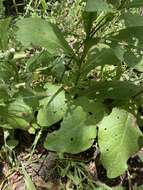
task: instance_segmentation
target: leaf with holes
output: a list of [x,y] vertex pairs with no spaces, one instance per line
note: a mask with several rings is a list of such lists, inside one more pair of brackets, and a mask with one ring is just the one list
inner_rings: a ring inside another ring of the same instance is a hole
[[85,112],[81,106],[78,106],[76,107],[67,113],[67,115],[65,116],[61,125],[61,127],[59,130],[48,135],[47,139],[44,144],[45,148],[52,151],[55,151],[65,153],[63,152],[71,153],[75,154],[86,150],[91,147],[93,143],[96,136],[96,126],[97,125],[91,124],[95,122],[93,120],[89,121],[88,118],[89,114]]
[[88,99],[86,96],[82,96],[80,97],[79,97],[72,102],[70,106],[72,107],[73,105],[76,106],[81,106],[86,113],[89,114],[88,119],[89,117],[89,121],[90,123],[92,118],[94,121],[95,119],[94,124],[96,124],[102,120],[102,119],[105,115],[107,111],[107,108],[105,108],[104,104],[100,102],[97,102],[93,100]]
[[128,167],[127,165],[127,161],[129,157],[136,153],[140,148],[139,144],[140,140],[142,141],[143,136],[136,123],[135,117],[133,115],[122,109],[116,108],[114,108],[109,116],[105,117],[101,123],[99,127],[99,134],[98,138],[99,146],[101,154],[101,160],[104,167],[106,168],[108,177],[110,178],[114,178],[123,174]]

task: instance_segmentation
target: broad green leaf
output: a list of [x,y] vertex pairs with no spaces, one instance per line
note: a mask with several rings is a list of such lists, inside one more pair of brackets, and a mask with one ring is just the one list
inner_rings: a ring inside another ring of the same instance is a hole
[[33,117],[34,117],[32,108],[29,107],[24,101],[22,97],[17,98],[16,100],[9,104],[7,114],[6,119],[8,123],[12,128],[27,129],[29,128],[30,123],[33,119]]
[[108,4],[106,0],[87,0],[86,7],[85,6],[85,11],[90,12],[95,12],[99,13],[103,11],[106,12],[111,12],[112,10],[112,6],[109,4]]
[[96,126],[92,124],[93,120],[91,120],[91,125],[89,120],[87,123],[87,121],[89,114],[86,113],[81,106],[77,106],[79,107],[76,107],[72,110],[68,112],[66,116],[65,116],[61,125],[61,127],[59,130],[48,135],[47,139],[44,144],[45,148],[49,150],[60,152],[65,153],[63,152],[71,153],[75,154],[86,150],[91,147],[93,143],[96,136]]
[[[134,96],[142,90],[142,87],[134,84],[132,82],[126,81],[101,81],[97,82],[91,82],[91,85],[90,83],[88,88],[80,92],[80,95],[83,96],[87,96],[91,98],[97,98],[102,100],[105,99],[109,99],[107,98],[113,99],[124,100],[129,99]],[[128,85],[128,89],[127,87]]]
[[142,28],[143,24],[143,17],[136,13],[137,14],[133,14],[129,12],[125,13],[124,15],[122,15],[121,19],[122,17],[125,23],[125,26],[128,27],[140,27],[141,26]]
[[101,154],[101,160],[104,167],[106,168],[108,177],[110,178],[114,178],[123,174],[128,167],[127,165],[127,161],[131,155],[135,154],[140,148],[139,144],[139,140],[143,137],[141,132],[138,127],[135,120],[134,116],[125,110],[117,108],[114,108],[111,114],[103,119],[99,127],[99,132],[98,141]]
[[1,19],[0,22],[0,49],[2,50],[6,50],[8,47],[9,34],[8,31],[11,20],[11,18],[7,18],[5,19]]
[[110,44],[110,46],[114,52],[114,53],[118,59],[122,62],[124,61],[124,55],[126,51],[125,48],[118,44],[113,42],[113,43]]
[[130,27],[123,29],[119,30],[118,32],[114,32],[114,33],[109,35],[107,39],[115,42],[119,42],[124,48],[128,47],[138,49],[138,48],[140,44],[140,48],[142,47],[143,39],[143,34],[142,36],[143,30],[143,26],[141,27],[142,26],[137,26],[135,27]]
[[[37,94],[39,93],[34,91],[34,90],[26,88],[20,88],[15,94],[13,98],[17,99],[21,98],[23,102],[23,103],[27,108],[31,108],[28,110],[31,110],[36,111],[39,105],[39,100],[42,96],[41,97]],[[44,95],[43,97],[45,97]]]
[[140,54],[140,52],[137,52],[127,51],[124,56],[124,60],[127,65],[132,68],[138,71],[143,72],[143,55]]
[[88,119],[89,117],[89,121],[90,123],[92,118],[93,122],[92,124],[94,123],[96,124],[102,120],[102,119],[105,115],[107,111],[107,110],[104,105],[100,102],[97,102],[89,99],[85,96],[81,96],[79,97],[72,102],[71,101],[71,106],[70,104],[71,108],[73,105],[76,106],[81,106],[85,112],[89,114]]
[[47,95],[48,97],[41,100],[40,103],[41,108],[40,109],[38,113],[37,120],[38,120],[38,124],[43,127],[48,127],[61,120],[63,117],[66,111],[67,107],[66,103],[65,92],[63,90],[59,90],[61,89],[61,86],[57,85],[53,85],[49,83],[44,87],[47,88]]
[[92,69],[98,66],[111,65],[119,65],[120,63],[120,61],[115,54],[113,50],[114,49],[111,49],[108,45],[104,44],[99,44],[95,46],[90,49],[87,57],[87,64],[86,64],[84,69],[85,71],[87,67],[90,67],[87,65],[92,65],[93,67]]
[[73,50],[71,48],[68,44],[66,40],[64,39],[63,35],[56,25],[52,24],[47,21],[40,18],[34,17],[36,18],[25,18],[17,22],[18,30],[16,34],[18,40],[22,43],[24,47],[29,47],[32,45],[38,47],[42,47],[46,48],[48,52],[52,54],[58,52],[56,51],[62,49],[64,50],[66,54],[71,55],[73,56],[74,54]]

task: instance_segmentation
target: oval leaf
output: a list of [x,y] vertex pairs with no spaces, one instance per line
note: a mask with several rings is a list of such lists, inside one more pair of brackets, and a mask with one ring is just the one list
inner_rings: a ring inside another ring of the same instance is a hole
[[107,171],[107,174],[109,178],[114,178],[123,174],[127,168],[127,161],[131,155],[135,154],[139,149],[139,140],[143,137],[141,132],[136,124],[134,116],[126,111],[122,109],[114,108],[111,114],[103,119],[99,128],[99,135],[98,140],[99,138],[99,144],[101,155],[101,160],[103,164]]
[[18,40],[26,47],[30,47],[31,45],[35,46],[42,47],[46,48],[49,52],[50,53],[54,53],[58,51],[56,50],[62,49],[68,54],[73,55],[74,53],[70,46],[69,46],[67,42],[64,38],[63,35],[56,25],[53,24],[48,22],[47,21],[37,17],[33,18],[25,18],[17,22],[18,30],[16,35]]

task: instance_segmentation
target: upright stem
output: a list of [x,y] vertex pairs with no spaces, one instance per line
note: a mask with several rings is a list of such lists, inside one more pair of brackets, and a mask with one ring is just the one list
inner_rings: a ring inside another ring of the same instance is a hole
[[13,0],[13,4],[17,15],[18,15],[18,10],[17,5],[15,0]]
[[[80,59],[79,58],[78,70],[75,84],[76,86],[78,83],[81,75],[81,71],[82,65],[86,56],[87,50],[86,44],[84,44],[84,48]],[[86,40],[85,39],[85,41],[86,41]]]

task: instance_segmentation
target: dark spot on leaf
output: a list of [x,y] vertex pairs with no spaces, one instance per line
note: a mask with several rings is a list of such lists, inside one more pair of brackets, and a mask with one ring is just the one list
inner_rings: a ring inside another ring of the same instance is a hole
[[73,138],[71,138],[70,141],[73,141]]
[[90,112],[89,111],[89,115],[92,115],[94,113]]
[[107,129],[108,128],[104,128],[105,132]]
[[35,117],[37,117],[38,113],[38,111],[35,111],[34,116]]
[[72,99],[77,99],[78,98],[78,94],[75,94],[74,98]]
[[116,118],[119,119],[119,116]]
[[79,90],[84,90],[84,87],[79,87]]
[[106,149],[107,153],[109,150],[110,149]]

